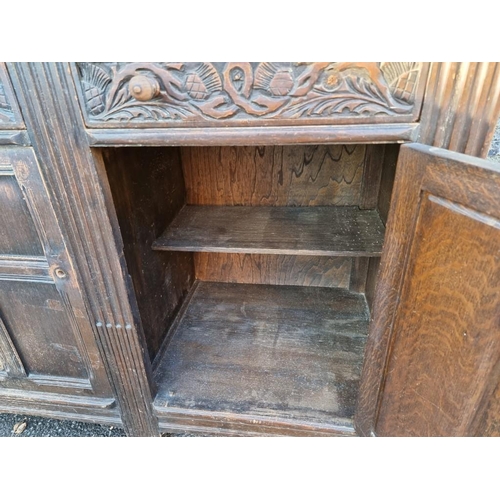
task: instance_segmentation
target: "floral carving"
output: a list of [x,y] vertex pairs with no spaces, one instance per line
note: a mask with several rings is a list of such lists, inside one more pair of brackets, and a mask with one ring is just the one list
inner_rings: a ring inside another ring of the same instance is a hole
[[251,63],[245,62],[205,63],[78,63],[77,69],[86,111],[90,122],[173,122],[177,124],[226,120],[246,122],[256,118],[273,120],[328,118],[338,115],[342,117],[401,116],[412,115],[421,67],[420,63],[363,63],[335,62],[297,63]]

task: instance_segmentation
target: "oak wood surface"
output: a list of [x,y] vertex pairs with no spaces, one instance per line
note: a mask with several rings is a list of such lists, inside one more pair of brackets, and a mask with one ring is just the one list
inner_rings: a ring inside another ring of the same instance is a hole
[[492,163],[451,152],[419,145],[402,146],[396,178],[393,203],[389,216],[387,237],[375,299],[374,317],[367,346],[356,419],[357,428],[362,434],[393,435],[480,435],[495,427],[495,418],[490,415],[500,374],[500,333],[498,329],[500,276],[498,249],[500,245],[500,209],[498,193],[500,189],[500,169]]
[[341,257],[321,257],[294,255],[226,254],[222,253],[194,253],[196,276],[200,281],[279,285],[290,285],[347,288],[352,271],[352,259]]
[[151,361],[157,353],[167,331],[194,280],[194,271],[193,258],[191,254],[173,252],[154,252],[150,246],[174,218],[185,203],[185,190],[180,161],[180,155],[177,148],[106,149],[102,150],[106,168],[107,179],[110,187],[123,241],[127,268],[131,276],[143,325]]
[[330,256],[380,256],[384,235],[384,227],[376,211],[360,210],[356,207],[224,207],[185,206],[161,237],[155,241],[153,248],[157,250],[170,250],[200,252],[212,252]]
[[422,201],[420,212],[394,327],[398,335],[392,346],[376,433],[382,435],[451,435],[462,436],[468,434],[490,376],[498,376],[494,365],[500,362],[500,330],[498,324],[500,312],[500,266],[496,257],[500,244],[500,220],[486,220],[479,212],[428,194]]
[[313,428],[328,430],[331,425],[350,427],[356,401],[358,382],[368,321],[368,312],[364,296],[341,289],[290,286],[248,285],[196,282],[197,287],[154,374],[159,388],[155,403],[156,410],[166,422],[170,412],[190,411],[194,416],[200,410],[200,416],[209,412],[223,412],[236,417],[240,414],[292,424],[296,421],[299,428],[306,423]]
[[[262,147],[246,146],[242,147],[182,148],[181,152],[187,192],[187,205],[260,206],[304,206],[357,205],[361,204],[366,151],[371,146],[357,145],[330,145],[328,146],[286,146]],[[367,160],[370,166],[380,160],[380,149],[375,149],[371,155],[373,161]],[[370,186],[376,192],[378,187]]]

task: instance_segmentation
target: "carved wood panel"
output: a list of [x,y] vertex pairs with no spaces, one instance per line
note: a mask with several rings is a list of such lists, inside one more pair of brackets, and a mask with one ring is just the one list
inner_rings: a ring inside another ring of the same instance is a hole
[[0,63],[0,129],[8,129],[25,128],[10,84],[4,63]]
[[153,127],[158,126],[189,127],[266,125],[295,125],[335,123],[375,123],[412,122],[417,120],[421,104],[427,64],[412,62],[359,63],[355,62],[236,62],[142,63],[77,63],[73,68],[87,125],[91,127]]
[[0,399],[10,390],[27,391],[36,399],[40,391],[67,394],[76,394],[87,402],[88,397],[107,397],[112,394],[86,317],[86,308],[75,280],[75,272],[69,259],[58,223],[32,148],[5,147],[0,149],[0,232]]

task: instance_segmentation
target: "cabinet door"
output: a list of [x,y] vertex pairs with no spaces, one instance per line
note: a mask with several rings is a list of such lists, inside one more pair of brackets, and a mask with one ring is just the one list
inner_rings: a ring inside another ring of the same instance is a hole
[[395,436],[455,436],[500,435],[500,165],[440,149],[419,145],[406,145],[401,147],[377,289],[373,317],[364,364],[356,423],[358,431],[364,435]]
[[0,147],[0,408],[28,409],[32,407],[49,409],[55,404],[58,412],[64,411],[64,407],[71,411],[101,411],[114,405],[111,391],[86,313],[86,309],[78,286],[76,274],[70,260],[32,148]]

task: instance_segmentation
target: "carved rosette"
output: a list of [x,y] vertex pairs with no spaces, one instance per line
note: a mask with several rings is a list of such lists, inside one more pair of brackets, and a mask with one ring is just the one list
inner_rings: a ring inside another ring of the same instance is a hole
[[352,62],[278,63],[253,63],[243,62],[203,63],[77,63],[76,76],[81,91],[80,96],[87,118],[87,123],[93,126],[122,126],[127,123],[136,126],[152,126],[169,123],[175,126],[205,126],[229,122],[234,125],[333,123],[386,121],[415,121],[420,106],[421,94],[419,87],[423,71],[422,63],[356,63]]

